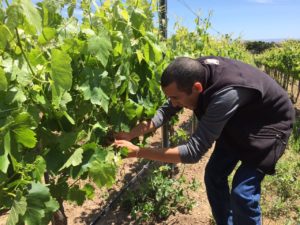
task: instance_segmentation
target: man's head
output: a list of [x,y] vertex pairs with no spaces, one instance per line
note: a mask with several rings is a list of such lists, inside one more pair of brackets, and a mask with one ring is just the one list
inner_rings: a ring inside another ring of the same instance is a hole
[[161,85],[164,92],[168,98],[170,98],[172,105],[176,107],[185,107],[191,109],[195,109],[197,105],[198,99],[199,94],[203,91],[203,84],[206,83],[205,70],[203,66],[196,60],[191,58],[185,57],[179,57],[174,60],[165,70],[162,75],[161,80]]

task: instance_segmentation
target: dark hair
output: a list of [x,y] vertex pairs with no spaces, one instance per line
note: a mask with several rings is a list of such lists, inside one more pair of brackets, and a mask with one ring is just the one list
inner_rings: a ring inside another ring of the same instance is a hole
[[206,79],[205,74],[205,69],[200,62],[195,59],[194,59],[187,57],[179,57],[177,58],[171,62],[164,71],[161,78],[161,85],[162,87],[166,87],[171,84],[171,83],[176,82],[177,88],[181,91],[183,91],[187,93],[187,94],[191,94],[192,90],[192,87],[195,82],[198,81],[203,85],[207,82],[205,82]]

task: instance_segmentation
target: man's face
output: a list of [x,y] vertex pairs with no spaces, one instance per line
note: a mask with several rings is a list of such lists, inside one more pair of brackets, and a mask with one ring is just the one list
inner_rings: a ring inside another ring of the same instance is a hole
[[171,84],[166,87],[162,88],[162,89],[165,94],[170,100],[173,106],[176,107],[184,107],[192,110],[196,109],[198,101],[198,97],[199,95],[202,91],[202,87],[201,83],[197,82],[193,85],[191,94],[187,94],[186,92],[178,90],[177,85],[175,82],[172,82]]

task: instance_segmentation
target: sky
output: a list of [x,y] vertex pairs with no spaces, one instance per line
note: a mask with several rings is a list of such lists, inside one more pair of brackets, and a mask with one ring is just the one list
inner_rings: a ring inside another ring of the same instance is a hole
[[[209,33],[213,35],[226,34],[230,34],[234,39],[239,37],[244,40],[267,40],[300,39],[300,0],[167,0],[168,31],[168,37],[174,33],[174,25],[177,20],[184,26],[193,31],[195,27],[195,21],[196,15],[200,15],[200,18],[207,18],[210,12],[212,14],[210,18],[211,26]],[[80,17],[81,11],[80,13],[78,8],[74,13],[75,16]],[[33,0],[31,1],[35,3],[42,0]],[[99,0],[95,0],[96,2],[100,2]]]
[[280,39],[300,39],[300,0],[167,0],[168,20],[168,35],[172,34],[175,22],[180,21],[182,25],[189,28],[189,30],[193,30],[195,26],[194,20],[196,16],[194,14],[200,14],[200,18],[206,18],[210,12],[212,13],[210,21],[212,26],[209,31],[212,35],[225,34],[230,34],[235,38],[240,37],[244,40],[257,40]]

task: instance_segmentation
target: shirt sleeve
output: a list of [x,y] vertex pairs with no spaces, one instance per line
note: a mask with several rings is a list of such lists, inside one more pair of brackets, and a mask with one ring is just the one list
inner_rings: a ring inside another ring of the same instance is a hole
[[194,134],[190,137],[186,144],[178,146],[181,160],[184,163],[195,163],[199,161],[202,156],[211,147],[214,142],[220,135],[225,125],[230,118],[234,115],[238,108],[250,102],[255,95],[256,91],[251,89],[240,87],[229,87],[214,94],[212,99],[208,107],[206,112],[198,123],[198,127]]
[[159,128],[160,127],[164,124],[171,119],[171,117],[175,115],[177,113],[183,108],[179,107],[173,107],[170,100],[168,102],[161,106],[156,112],[156,113],[152,119],[153,125],[154,123],[155,128]]

